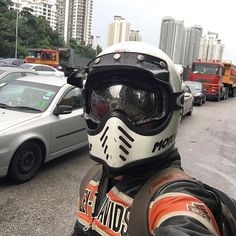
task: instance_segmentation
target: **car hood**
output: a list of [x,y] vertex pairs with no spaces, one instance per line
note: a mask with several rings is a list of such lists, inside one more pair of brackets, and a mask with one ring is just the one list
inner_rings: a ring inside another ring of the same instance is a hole
[[2,132],[9,128],[11,128],[15,126],[28,121],[36,118],[42,115],[38,113],[29,113],[16,111],[4,109],[0,108],[0,132]]

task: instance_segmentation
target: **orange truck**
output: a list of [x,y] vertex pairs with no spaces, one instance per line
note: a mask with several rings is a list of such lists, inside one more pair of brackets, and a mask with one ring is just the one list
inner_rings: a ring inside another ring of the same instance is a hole
[[217,101],[221,99],[226,99],[230,96],[236,96],[236,68],[230,61],[208,60],[197,60],[192,63],[192,66],[189,75],[189,80],[194,81],[203,82],[207,98],[209,99],[213,99]]
[[74,49],[68,48],[60,48],[56,50],[50,49],[29,49],[28,51],[28,55],[24,60],[25,63],[32,63],[49,65],[65,72],[66,77],[76,69],[79,69],[79,56],[74,53]]

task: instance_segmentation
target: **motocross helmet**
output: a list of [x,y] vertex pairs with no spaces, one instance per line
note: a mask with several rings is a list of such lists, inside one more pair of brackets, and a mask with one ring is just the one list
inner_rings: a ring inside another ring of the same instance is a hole
[[174,146],[177,129],[179,123],[181,110],[183,106],[183,93],[181,87],[181,79],[177,72],[173,63],[167,55],[157,48],[148,44],[140,42],[126,42],[113,45],[104,50],[93,60],[87,65],[87,76],[85,86],[83,91],[84,101],[84,109],[87,126],[90,156],[94,160],[101,163],[112,172],[121,172],[131,167],[143,164],[168,152]]

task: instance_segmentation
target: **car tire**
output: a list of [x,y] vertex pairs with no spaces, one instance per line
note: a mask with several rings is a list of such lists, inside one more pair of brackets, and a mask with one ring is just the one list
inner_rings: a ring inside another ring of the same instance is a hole
[[204,105],[206,102],[206,97],[204,97],[203,102]]
[[191,116],[193,111],[193,105],[192,105],[189,111],[186,115]]
[[201,106],[203,102],[202,98],[199,99],[199,104],[197,105]]
[[20,146],[15,153],[11,161],[8,172],[8,177],[15,182],[20,183],[27,181],[33,178],[34,177],[41,166],[43,158],[43,155],[41,147],[36,143],[31,141],[28,141]]

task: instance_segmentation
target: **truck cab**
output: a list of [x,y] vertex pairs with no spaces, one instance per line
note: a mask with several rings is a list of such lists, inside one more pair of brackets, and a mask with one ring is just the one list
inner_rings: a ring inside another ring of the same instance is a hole
[[206,93],[207,99],[212,99],[218,101],[221,99],[227,99],[228,97],[228,88],[224,86],[223,81],[223,77],[225,69],[224,64],[221,62],[216,60],[210,61],[201,60],[197,60],[192,63],[192,67],[189,74],[189,80],[192,81],[202,82]]
[[27,63],[32,63],[49,65],[53,67],[58,68],[60,64],[59,63],[59,54],[58,50],[46,49],[29,49],[28,51],[28,55],[25,59],[24,62]]

